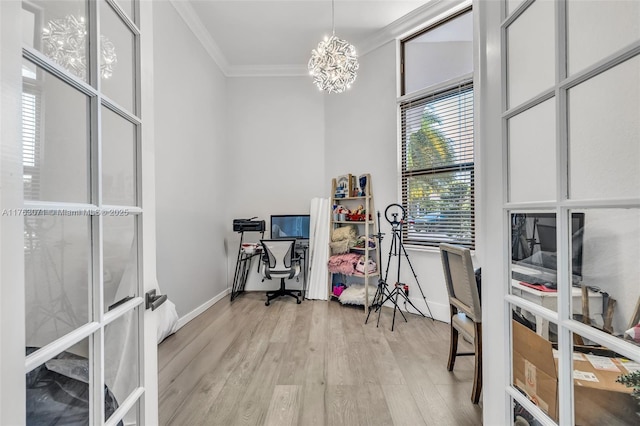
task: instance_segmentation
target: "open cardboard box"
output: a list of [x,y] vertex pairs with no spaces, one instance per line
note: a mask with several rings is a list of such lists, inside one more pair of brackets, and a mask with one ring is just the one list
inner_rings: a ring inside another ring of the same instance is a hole
[[[631,424],[640,424],[640,418],[636,413],[640,408],[631,396],[632,389],[615,381],[619,376],[628,372],[619,358],[609,358],[618,371],[609,371],[595,368],[585,355],[575,352],[573,361],[574,379],[575,421],[576,425]],[[530,399],[554,420],[558,422],[558,390],[557,359],[554,355],[552,343],[516,321],[513,321],[513,370],[514,384],[528,395]]]

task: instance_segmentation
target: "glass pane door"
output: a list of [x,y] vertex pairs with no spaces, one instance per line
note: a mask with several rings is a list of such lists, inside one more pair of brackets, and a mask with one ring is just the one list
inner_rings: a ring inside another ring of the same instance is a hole
[[[103,424],[107,421],[117,424],[124,418],[128,424],[140,424],[144,390],[142,337],[144,308],[140,255],[142,215],[139,186],[141,121],[138,115],[140,54],[137,48],[140,35],[133,18],[138,2],[41,1],[23,1],[23,40],[22,149],[24,208],[20,213],[24,218],[26,402],[26,424],[34,424],[55,419],[56,424]],[[102,34],[98,34],[92,23],[98,23]]]
[[[640,149],[640,44],[639,5],[634,2],[581,1],[549,2],[535,0],[515,9],[509,0],[502,5],[506,15],[502,25],[504,59],[502,89],[506,94],[502,113],[507,189],[503,212],[511,231],[509,240],[504,242],[509,258],[504,260],[510,280],[505,297],[511,308],[511,365],[507,367],[515,423],[601,424],[620,425],[637,424],[638,401],[632,397],[634,376],[640,368]],[[600,27],[579,32],[595,21]],[[619,28],[608,37],[607,28]]]

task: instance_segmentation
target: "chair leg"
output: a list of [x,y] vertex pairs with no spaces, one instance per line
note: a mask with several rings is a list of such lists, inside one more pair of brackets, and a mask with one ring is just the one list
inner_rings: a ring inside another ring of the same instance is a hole
[[281,284],[279,289],[274,291],[270,291],[266,293],[267,297],[267,301],[265,303],[266,307],[270,305],[270,301],[278,297],[283,296],[290,296],[296,299],[296,303],[299,304],[301,303],[300,297],[302,296],[301,290],[289,290],[285,288],[285,282],[284,278],[281,278]]
[[474,381],[472,391],[471,399],[474,404],[477,404],[479,401],[482,388],[482,330],[481,323],[475,323],[475,336],[474,341],[475,357],[475,362]]
[[458,331],[454,327],[451,321],[450,328],[451,332],[450,343],[450,349],[448,362],[447,366],[448,372],[453,370],[457,353],[458,339]]

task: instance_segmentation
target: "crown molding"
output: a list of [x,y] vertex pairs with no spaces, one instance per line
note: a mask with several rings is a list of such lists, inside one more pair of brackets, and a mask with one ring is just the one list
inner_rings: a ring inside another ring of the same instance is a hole
[[220,48],[206,28],[189,2],[182,0],[169,0],[180,16],[199,41],[210,56],[219,67],[224,75],[228,75],[230,66]]
[[[308,76],[307,64],[271,65],[239,66],[230,65],[219,47],[206,28],[189,2],[185,0],[169,0],[178,13],[211,57],[220,68],[223,74],[228,77],[287,77]],[[359,42],[358,50],[359,56],[363,56],[393,40],[400,39],[429,26],[447,16],[471,5],[473,0],[432,0],[388,25],[367,40]]]
[[230,66],[227,76],[230,77],[300,77],[302,76],[306,77],[310,75],[306,65],[292,64],[290,65],[269,65],[235,66]]

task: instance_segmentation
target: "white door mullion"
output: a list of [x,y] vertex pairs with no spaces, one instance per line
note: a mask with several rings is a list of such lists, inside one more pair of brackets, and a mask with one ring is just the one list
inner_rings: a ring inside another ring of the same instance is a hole
[[568,130],[567,117],[567,91],[559,87],[560,82],[566,80],[567,68],[566,57],[567,51],[566,42],[567,38],[566,29],[566,4],[564,0],[558,0],[555,5],[556,61],[555,99],[556,111],[556,198],[557,206],[556,210],[558,261],[556,274],[558,290],[558,316],[560,320],[556,323],[558,332],[558,351],[559,355],[558,366],[558,390],[559,424],[573,424],[574,419],[572,339],[572,333],[562,325],[565,319],[571,318],[572,291],[571,278],[569,274],[571,261],[569,255],[569,239],[571,222],[569,209],[562,207],[562,203],[568,198],[568,159],[567,134]]
[[[104,425],[104,392],[105,386],[104,365],[103,282],[103,219],[102,215],[92,217],[92,234],[93,274],[90,284],[90,305],[92,309],[94,320],[101,324],[100,329],[92,335],[90,364],[93,380],[90,387],[91,392],[90,417],[95,425]],[[89,33],[90,47],[88,57],[90,81],[97,91],[97,96],[93,98],[91,103],[90,154],[89,160],[91,181],[90,190],[90,199],[101,210],[102,206],[102,154],[101,144],[102,132],[100,61],[100,6],[100,2],[90,2],[89,13],[90,29]]]
[[66,215],[70,216],[81,215],[90,216],[96,212],[98,208],[97,204],[85,203],[78,203],[47,201],[25,200],[23,205],[25,209],[31,209],[36,211],[29,214],[34,216],[43,215],[47,213],[55,213],[63,216]]

